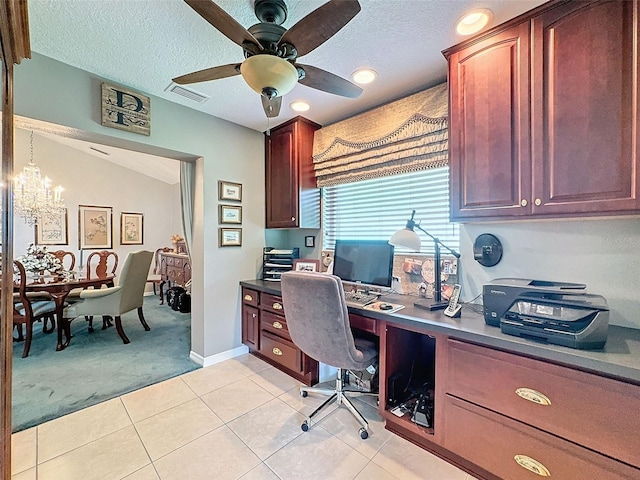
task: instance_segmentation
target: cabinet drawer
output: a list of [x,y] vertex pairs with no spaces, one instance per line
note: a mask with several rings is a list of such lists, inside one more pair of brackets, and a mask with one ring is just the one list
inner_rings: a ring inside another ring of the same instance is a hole
[[284,317],[280,315],[276,315],[268,311],[264,311],[261,318],[261,329],[267,331],[276,335],[284,338],[289,341],[292,341],[288,330],[286,321]]
[[259,293],[256,291],[248,288],[242,287],[242,302],[247,305],[258,306],[259,304]]
[[640,466],[640,414],[640,387],[540,361],[498,351],[453,340],[448,341],[448,373],[445,377],[445,391],[452,395],[526,423],[635,466]]
[[631,467],[576,445],[464,401],[446,395],[444,408],[445,422],[444,447],[503,479],[533,480],[548,476],[559,479],[582,479],[615,480],[640,478],[640,470]]
[[351,328],[357,329],[366,332],[372,333],[378,336],[378,331],[377,326],[378,322],[374,319],[355,314],[349,313],[349,319]]
[[299,373],[302,371],[301,351],[292,343],[284,339],[271,334],[263,330],[261,333],[260,352],[271,359],[282,365],[282,366]]
[[166,275],[168,279],[180,285],[184,285],[185,281],[185,277],[184,272],[182,268],[172,267],[167,267]]
[[280,315],[284,315],[284,306],[281,297],[265,293],[262,293],[261,305],[263,309],[269,310]]

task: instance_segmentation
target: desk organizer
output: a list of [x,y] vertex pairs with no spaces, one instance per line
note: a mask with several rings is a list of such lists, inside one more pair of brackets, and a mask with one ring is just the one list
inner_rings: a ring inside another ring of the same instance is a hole
[[279,282],[282,272],[293,270],[293,264],[295,259],[299,258],[299,248],[296,247],[291,249],[277,249],[273,247],[263,247],[263,254],[262,279],[266,281],[274,281]]

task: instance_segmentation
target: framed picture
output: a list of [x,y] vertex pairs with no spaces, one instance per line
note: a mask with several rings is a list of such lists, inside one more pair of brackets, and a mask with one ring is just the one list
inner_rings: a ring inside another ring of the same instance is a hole
[[140,213],[121,212],[120,233],[120,245],[143,245],[143,219],[144,215]]
[[320,272],[320,264],[319,260],[305,259],[295,259],[294,261],[293,270],[299,272]]
[[35,241],[37,245],[68,245],[68,211],[65,207],[56,216],[38,218],[38,222],[35,226],[35,233],[36,239]]
[[242,228],[228,228],[220,227],[219,230],[219,247],[236,246],[242,246]]
[[112,207],[91,206],[79,205],[79,219],[78,223],[79,231],[79,249],[112,249]]
[[313,236],[305,236],[305,246],[308,247],[315,247],[315,237]]
[[242,184],[234,183],[226,181],[219,181],[219,200],[227,200],[242,201]]
[[219,222],[222,224],[242,224],[242,206],[224,205],[219,205]]

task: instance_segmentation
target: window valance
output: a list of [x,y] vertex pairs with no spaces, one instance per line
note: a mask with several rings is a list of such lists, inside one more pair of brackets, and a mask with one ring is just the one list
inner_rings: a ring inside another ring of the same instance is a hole
[[426,90],[323,128],[315,132],[313,152],[313,158],[318,186],[327,186],[442,166],[448,164],[448,131],[447,119],[448,107],[447,84],[443,83]]

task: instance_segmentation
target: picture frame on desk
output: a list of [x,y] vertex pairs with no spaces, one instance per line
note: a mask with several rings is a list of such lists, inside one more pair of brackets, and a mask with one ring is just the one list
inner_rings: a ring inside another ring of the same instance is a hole
[[297,272],[320,272],[320,264],[319,260],[307,259],[294,259],[293,270]]

